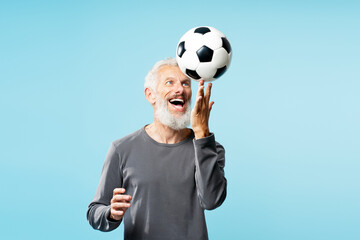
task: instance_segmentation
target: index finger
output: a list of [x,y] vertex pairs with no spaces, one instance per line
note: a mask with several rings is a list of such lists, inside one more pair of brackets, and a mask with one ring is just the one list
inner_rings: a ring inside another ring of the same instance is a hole
[[197,96],[197,97],[202,96],[203,98],[204,94],[204,90],[203,92],[204,88],[204,80],[200,80],[198,87]]
[[113,191],[113,195],[121,194],[125,193],[126,190],[123,188],[115,188]]

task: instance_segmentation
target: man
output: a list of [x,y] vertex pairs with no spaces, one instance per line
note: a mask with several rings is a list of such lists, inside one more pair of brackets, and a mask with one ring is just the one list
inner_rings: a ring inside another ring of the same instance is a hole
[[[170,58],[156,63],[146,77],[145,86],[145,97],[154,108],[154,122],[127,136],[113,142],[106,157],[99,184],[95,196],[88,209],[87,216],[89,222],[93,228],[103,231],[110,231],[116,228],[124,221],[124,239],[133,239],[137,240],[146,239],[208,239],[204,213],[204,209],[213,209],[221,205],[225,199],[227,182],[224,176],[225,152],[223,147],[215,141],[214,134],[210,133],[208,124],[210,112],[214,102],[209,102],[212,86],[210,82],[205,92],[204,81],[200,82],[193,110],[191,112],[191,80],[180,71],[175,59]],[[186,128],[191,121],[192,130]]]

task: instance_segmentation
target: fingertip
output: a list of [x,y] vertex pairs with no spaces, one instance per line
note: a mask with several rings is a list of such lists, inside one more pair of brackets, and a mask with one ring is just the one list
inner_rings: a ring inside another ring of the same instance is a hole
[[116,195],[125,193],[126,190],[123,188],[115,188],[113,191],[113,195]]

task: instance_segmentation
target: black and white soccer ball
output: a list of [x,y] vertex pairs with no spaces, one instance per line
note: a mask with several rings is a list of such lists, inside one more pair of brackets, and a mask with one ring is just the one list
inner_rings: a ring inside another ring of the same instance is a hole
[[196,27],[191,29],[182,36],[177,46],[176,58],[181,71],[189,77],[197,81],[202,80],[206,82],[218,79],[228,69],[231,59],[232,51],[230,43],[224,34],[215,28],[207,26],[202,26],[200,27]]

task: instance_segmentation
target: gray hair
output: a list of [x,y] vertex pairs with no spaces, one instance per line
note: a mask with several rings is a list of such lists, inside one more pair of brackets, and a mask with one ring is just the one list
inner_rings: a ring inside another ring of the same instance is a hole
[[159,69],[163,66],[178,66],[178,64],[175,58],[168,57],[167,59],[161,60],[156,63],[155,64],[148,73],[145,78],[144,88],[149,88],[155,92],[156,92],[157,81],[157,77]]

